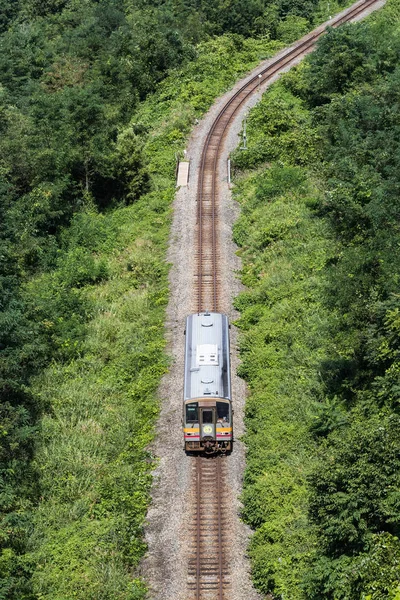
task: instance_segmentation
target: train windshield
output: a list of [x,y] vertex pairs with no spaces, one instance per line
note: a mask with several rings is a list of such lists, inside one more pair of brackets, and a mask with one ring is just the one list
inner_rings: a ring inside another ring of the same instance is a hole
[[191,403],[186,405],[186,422],[190,423],[197,422],[198,420],[198,404],[196,403]]
[[203,408],[202,418],[203,416],[203,424],[212,424],[213,422],[213,410],[204,410]]
[[219,402],[216,403],[217,409],[217,420],[225,422],[229,422],[229,403]]

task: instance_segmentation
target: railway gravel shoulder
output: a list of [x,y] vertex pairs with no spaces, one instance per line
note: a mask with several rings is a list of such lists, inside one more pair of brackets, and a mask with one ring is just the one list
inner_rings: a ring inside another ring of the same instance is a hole
[[[228,92],[214,105],[194,131],[187,147],[187,155],[191,161],[191,179],[187,188],[182,188],[176,193],[170,244],[167,260],[171,262],[170,281],[171,296],[167,312],[167,328],[168,351],[173,358],[169,373],[164,377],[159,391],[162,403],[157,439],[153,450],[160,462],[155,472],[151,504],[146,531],[146,540],[149,546],[148,554],[142,565],[142,574],[150,585],[149,597],[153,600],[186,600],[187,567],[189,558],[190,536],[188,529],[190,502],[190,460],[183,451],[181,424],[182,380],[184,357],[184,338],[183,333],[185,318],[188,313],[196,311],[196,298],[193,285],[197,264],[195,255],[196,197],[197,190],[195,180],[199,167],[202,147],[208,131],[219,110],[232,92]],[[239,439],[243,431],[243,412],[246,392],[244,382],[235,375],[238,366],[236,332],[233,327],[231,333],[232,363],[232,393],[235,400],[235,436],[237,440],[234,451],[229,458],[230,465],[227,477],[229,514],[228,518],[231,583],[230,600],[256,600],[260,598],[252,586],[249,573],[249,562],[245,559],[243,550],[248,544],[249,530],[239,519],[241,485],[244,466],[244,449]],[[222,302],[220,310],[226,312],[232,320],[236,317],[231,307],[233,298],[239,293],[241,286],[235,274],[240,267],[232,240],[232,226],[238,215],[238,210],[229,195],[225,196],[220,208],[220,247],[224,249],[221,265],[224,275],[221,280]]]

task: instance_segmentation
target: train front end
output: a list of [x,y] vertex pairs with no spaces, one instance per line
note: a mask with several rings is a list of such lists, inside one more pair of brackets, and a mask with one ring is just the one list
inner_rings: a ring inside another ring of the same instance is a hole
[[225,453],[232,450],[233,434],[233,416],[231,397],[229,334],[229,323],[226,314],[205,312],[188,316],[186,322],[185,365],[183,418],[184,447],[186,451],[194,452],[215,453],[220,452]]

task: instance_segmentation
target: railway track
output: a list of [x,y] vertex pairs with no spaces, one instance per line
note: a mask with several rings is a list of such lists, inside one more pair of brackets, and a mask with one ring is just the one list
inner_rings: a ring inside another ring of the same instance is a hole
[[[313,50],[318,40],[325,30],[324,25],[305,36],[282,56],[273,61],[264,69],[260,71],[233,95],[218,114],[207,136],[203,149],[199,173],[197,200],[197,272],[195,276],[195,291],[197,299],[197,312],[208,310],[219,311],[219,279],[218,266],[219,262],[218,235],[218,199],[219,193],[218,164],[221,157],[222,145],[230,124],[237,113],[251,96],[281,71],[293,65],[301,58]],[[347,10],[346,14],[333,19],[329,22],[329,26],[336,27],[355,18],[369,7],[378,4],[378,0],[362,0]]]
[[208,458],[199,456],[193,459],[192,466],[192,489],[196,498],[193,507],[189,528],[192,535],[192,544],[190,551],[188,574],[188,600],[224,600],[229,591],[230,587],[225,549],[226,533],[226,517],[224,488],[225,480],[225,457]]
[[[202,154],[198,180],[197,203],[197,246],[196,250],[197,268],[194,285],[197,311],[211,310],[217,313],[221,311],[219,296],[220,279],[218,269],[220,252],[218,243],[219,231],[218,221],[219,217],[220,176],[218,167],[222,156],[223,143],[228,130],[236,114],[246,103],[251,96],[280,72],[296,63],[304,56],[313,50],[318,40],[325,31],[325,26],[321,26],[306,36],[258,72],[241,87],[226,103],[215,119],[206,138]],[[224,487],[226,457],[207,458],[203,457],[192,458],[192,482],[191,487],[194,497],[190,526],[192,541],[189,558],[187,586],[188,590],[187,600],[228,600],[230,587],[225,523],[226,513]],[[362,0],[348,9],[345,14],[340,15],[329,22],[329,26],[337,27],[354,19],[369,7],[380,4],[379,0]]]

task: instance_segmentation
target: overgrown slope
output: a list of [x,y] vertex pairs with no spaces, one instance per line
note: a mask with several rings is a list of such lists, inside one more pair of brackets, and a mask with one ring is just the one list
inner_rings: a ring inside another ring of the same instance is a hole
[[[397,598],[400,590],[399,551],[399,409],[398,318],[399,174],[398,155],[400,26],[397,0],[365,22],[330,31],[304,65],[284,77],[252,112],[248,125],[249,151],[235,153],[236,170],[242,170],[236,192],[243,209],[234,234],[244,261],[242,279],[249,289],[236,300],[242,313],[238,325],[243,330],[241,374],[247,379],[251,391],[247,411],[248,466],[245,479],[244,517],[256,530],[251,546],[254,579],[260,589],[279,598],[343,599],[347,600]],[[257,168],[256,173],[242,173],[247,168]]]
[[[96,171],[91,171],[87,190],[86,177],[73,181],[73,208],[58,193],[60,182],[41,182],[39,166],[24,162],[38,179],[30,181],[27,196],[12,189],[14,157],[21,156],[21,148],[11,155],[12,129],[7,129],[2,143],[10,148],[4,154],[5,165],[3,250],[2,386],[2,552],[0,565],[2,597],[63,599],[78,598],[138,598],[144,596],[144,584],[134,577],[133,571],[143,553],[142,526],[149,499],[150,473],[154,462],[147,449],[153,435],[158,406],[155,390],[168,363],[164,353],[164,311],[168,296],[165,257],[175,185],[176,154],[180,152],[195,119],[242,73],[277,48],[277,43],[226,36],[198,45],[197,60],[172,73],[152,96],[133,113],[131,122],[122,125],[110,148],[112,164],[122,168],[127,186],[105,201],[106,181],[95,191]],[[43,153],[65,168],[65,156],[45,147]],[[17,109],[7,104],[6,113],[24,122]],[[35,128],[24,133],[27,145],[34,139]],[[28,156],[37,161],[38,154],[33,148]]]
[[168,363],[163,353],[163,322],[167,291],[167,267],[164,262],[174,184],[175,153],[179,152],[194,121],[244,71],[327,16],[327,3],[287,1],[214,2],[103,0],[0,0],[0,217],[0,278],[1,296],[0,341],[1,447],[0,451],[1,517],[0,598],[141,598],[144,585],[132,575],[143,550],[141,529],[147,503],[152,461],[147,450],[158,408],[154,390]]

